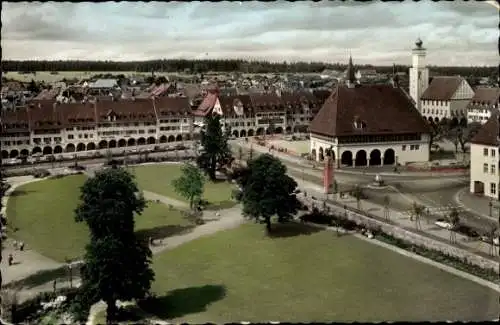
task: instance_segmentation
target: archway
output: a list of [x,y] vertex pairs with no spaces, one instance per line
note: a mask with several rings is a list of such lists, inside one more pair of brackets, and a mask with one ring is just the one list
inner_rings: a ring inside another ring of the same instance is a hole
[[388,149],[384,151],[383,161],[384,165],[391,165],[395,164],[395,151],[392,149]]
[[99,149],[104,149],[108,147],[108,142],[105,140],[101,140],[98,145]]
[[182,141],[182,135],[177,135],[175,141]]
[[262,128],[258,128],[256,132],[256,135],[259,136],[263,135],[264,133],[264,129]]
[[430,116],[429,115],[428,120],[431,124],[432,123],[434,122],[432,117]]
[[53,152],[55,153],[53,154],[58,154],[62,153],[63,150],[61,146],[57,145],[57,147],[56,145]]
[[[20,156],[22,157],[26,157],[29,156],[29,150],[25,149],[22,149],[20,152]],[[62,148],[61,149],[62,151]]]
[[118,142],[118,147],[126,147],[127,143],[125,139],[120,139]]
[[311,156],[312,160],[316,161],[318,159],[316,149],[312,149],[311,152]]
[[[34,147],[32,151],[32,154],[37,154],[42,153],[42,149],[39,147]],[[73,146],[73,152],[74,150],[74,144]]]
[[329,158],[334,161],[335,159],[335,153],[333,149],[329,148],[328,148],[326,149],[325,150],[325,154],[327,157],[331,157]]
[[371,151],[370,156],[370,166],[377,166],[381,165],[381,154],[380,150],[376,149],[375,149]]
[[148,137],[147,142],[147,144],[154,144],[156,143],[156,139],[153,137]]
[[175,137],[172,135],[171,134],[168,138],[168,142],[175,142]]
[[79,143],[76,148],[76,151],[80,152],[81,151],[85,151],[86,147],[85,144],[81,143]]
[[160,143],[166,143],[167,141],[167,137],[164,135],[162,135],[159,140]]
[[9,152],[5,150],[2,150],[2,159],[7,159],[9,156]]
[[43,155],[51,155],[53,150],[52,151],[52,147],[48,146],[45,146],[43,149]]
[[191,135],[189,134],[184,134],[184,140],[186,141],[190,141],[191,139]]
[[248,137],[253,137],[254,135],[254,130],[253,129],[249,129],[248,132]]
[[145,145],[146,143],[146,139],[142,137],[137,140],[137,144],[141,146],[141,145]]
[[282,134],[283,132],[283,128],[281,127],[277,127],[274,132],[276,134]]
[[292,129],[289,125],[288,128],[287,126],[285,130],[287,134],[290,134],[292,130]]
[[136,144],[136,142],[134,138],[130,138],[129,140],[128,138],[127,145],[130,146],[135,146]]
[[358,166],[360,167],[367,166],[367,154],[365,150],[359,150],[356,154],[355,162],[355,166],[358,167]]
[[319,155],[318,153],[319,157],[318,156],[319,160],[319,161],[323,161],[324,159],[324,151],[322,147],[320,147],[319,150]]
[[75,152],[75,145],[70,143],[70,144],[67,145],[65,151],[66,152]]
[[293,132],[296,133],[300,133],[300,127],[298,126],[296,126],[293,128]]
[[439,119],[440,118],[436,117],[435,116],[434,121],[436,124],[439,123]]
[[19,154],[18,150],[14,149],[15,150],[11,150],[10,153],[9,157],[12,158],[16,158],[20,155]]
[[241,130],[240,133],[240,137],[246,137],[246,131],[245,130]]
[[117,146],[117,144],[116,140],[110,140],[109,143],[109,148],[116,148]]
[[467,119],[464,117],[460,119],[459,124],[460,126],[465,127],[467,126]]
[[350,151],[344,151],[341,156],[341,165],[350,166],[352,166],[353,158],[352,152]]
[[87,144],[87,151],[95,150],[96,148],[96,147],[95,143],[91,142]]
[[473,188],[473,190],[474,194],[484,194],[484,183],[480,181],[474,181]]
[[233,137],[237,137],[235,138],[239,137],[239,132],[236,130],[235,129],[232,133]]

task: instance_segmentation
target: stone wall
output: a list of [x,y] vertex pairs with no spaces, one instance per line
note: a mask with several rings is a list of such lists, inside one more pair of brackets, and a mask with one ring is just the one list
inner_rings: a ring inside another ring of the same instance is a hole
[[[348,207],[347,212],[347,219],[351,220],[359,224],[362,224],[372,228],[375,227],[379,227],[385,233],[394,237],[415,245],[422,246],[428,249],[439,251],[445,254],[457,257],[471,264],[476,265],[484,269],[493,269],[497,273],[499,273],[499,262],[494,260],[493,257],[490,259],[455,246],[442,241],[407,230],[392,224],[363,215],[354,211]],[[322,205],[307,199],[300,198],[302,202],[310,207],[314,206],[321,210]],[[344,209],[332,204],[328,204],[333,213],[344,215]]]

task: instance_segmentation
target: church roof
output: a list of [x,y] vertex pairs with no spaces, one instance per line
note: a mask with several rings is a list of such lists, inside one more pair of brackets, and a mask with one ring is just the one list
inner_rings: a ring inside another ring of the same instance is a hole
[[422,100],[433,100],[446,101],[450,100],[458,89],[464,78],[457,76],[441,76],[437,77],[434,77],[430,84],[424,92],[421,97]]
[[[359,85],[353,88],[338,86],[333,91],[311,123],[310,128],[311,133],[329,136],[342,136],[355,135],[360,133],[373,135],[380,134],[430,133],[429,126],[402,90],[389,85]],[[361,130],[354,127],[355,120],[359,120],[365,126]]]

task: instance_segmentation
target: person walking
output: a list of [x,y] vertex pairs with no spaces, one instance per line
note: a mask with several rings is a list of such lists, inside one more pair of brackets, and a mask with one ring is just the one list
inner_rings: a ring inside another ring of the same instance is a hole
[[24,251],[24,244],[25,246],[24,242],[20,242],[19,246],[19,250],[22,251]]
[[11,266],[13,265],[13,255],[11,254],[9,254],[8,259],[8,265]]

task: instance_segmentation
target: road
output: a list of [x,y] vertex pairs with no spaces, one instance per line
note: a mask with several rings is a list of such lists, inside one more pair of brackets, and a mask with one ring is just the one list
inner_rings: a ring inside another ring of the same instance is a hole
[[[336,173],[335,178],[339,186],[339,191],[349,191],[357,185],[364,188],[363,192],[368,196],[367,200],[382,205],[385,196],[389,196],[391,208],[401,212],[410,212],[414,202],[429,208],[430,219],[435,220],[448,216],[451,206],[456,207],[454,195],[468,184],[470,176],[446,175],[413,175],[386,175],[382,177],[387,187],[377,189],[373,188],[374,176],[360,173],[356,174]],[[303,180],[322,185],[323,178],[321,169],[312,169],[310,163],[301,163],[296,159],[284,159],[281,155],[280,158],[287,167],[289,174],[296,179]],[[494,217],[490,219],[464,210],[459,207],[460,219],[463,224],[479,231],[488,230],[493,222],[498,222]],[[249,151],[247,147],[241,146],[245,157],[247,156]],[[238,147],[232,146],[236,156],[240,153]],[[255,145],[254,147],[254,155],[260,154]],[[241,141],[236,145],[242,145]]]

